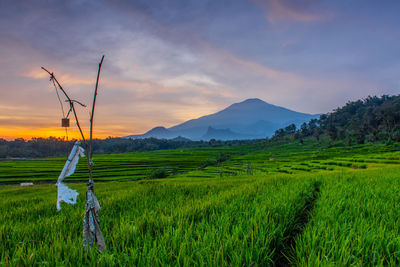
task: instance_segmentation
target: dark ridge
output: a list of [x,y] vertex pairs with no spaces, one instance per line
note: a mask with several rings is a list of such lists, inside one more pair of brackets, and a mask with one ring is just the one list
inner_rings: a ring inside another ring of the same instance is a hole
[[282,266],[290,266],[294,265],[295,255],[295,241],[296,237],[302,234],[306,226],[311,218],[311,213],[314,207],[316,201],[319,196],[321,183],[317,180],[313,185],[313,189],[311,195],[307,200],[303,208],[296,216],[297,220],[295,221],[295,225],[291,232],[287,233],[286,238],[278,249],[275,255],[274,260],[275,266],[281,267]]

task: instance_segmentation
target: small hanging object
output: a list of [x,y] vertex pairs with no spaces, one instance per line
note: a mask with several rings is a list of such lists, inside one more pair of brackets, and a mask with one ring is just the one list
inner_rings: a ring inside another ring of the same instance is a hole
[[62,118],[61,121],[61,126],[64,127],[70,127],[70,119],[68,118]]

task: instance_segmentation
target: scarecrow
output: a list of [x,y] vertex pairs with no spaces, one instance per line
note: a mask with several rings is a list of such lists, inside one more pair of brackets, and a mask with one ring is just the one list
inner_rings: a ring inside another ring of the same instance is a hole
[[[67,129],[70,125],[69,120],[69,115],[72,113],[75,118],[75,121],[80,133],[82,140],[81,142],[77,141],[74,145],[71,152],[57,181],[57,210],[61,209],[60,201],[75,205],[78,193],[63,183],[64,178],[73,174],[79,161],[79,157],[86,156],[89,175],[89,182],[87,183],[86,202],[83,229],[83,244],[86,248],[95,244],[100,254],[105,248],[105,243],[99,224],[99,215],[98,213],[101,207],[94,190],[94,183],[92,173],[92,169],[93,163],[92,159],[93,149],[93,120],[100,73],[102,64],[105,56],[103,55],[99,64],[95,88],[92,109],[90,115],[90,137],[89,142],[86,140],[79,122],[75,107],[75,103],[86,108],[86,106],[78,101],[71,99],[58,81],[53,73],[42,67],[42,69],[50,75],[50,80],[54,85],[61,107],[63,115],[61,125],[66,128],[66,132],[67,134]],[[66,116],[65,114],[59,92],[60,90],[66,98],[65,102],[69,103],[69,110]]]

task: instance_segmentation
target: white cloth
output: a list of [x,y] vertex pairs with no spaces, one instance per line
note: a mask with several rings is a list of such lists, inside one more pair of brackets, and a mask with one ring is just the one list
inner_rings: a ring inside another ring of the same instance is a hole
[[80,145],[80,142],[77,141],[74,145],[62,171],[59,176],[56,184],[58,189],[57,192],[57,210],[60,210],[61,208],[60,202],[62,201],[69,204],[75,204],[77,199],[78,193],[76,190],[71,189],[63,183],[64,178],[69,176],[73,174],[79,161],[79,157],[85,157],[84,150]]
[[61,182],[62,183],[57,183],[58,193],[57,206],[57,210],[61,210],[61,207],[60,202],[62,201],[69,204],[75,204],[77,200],[77,196],[80,194],[77,191],[70,188],[68,186]]

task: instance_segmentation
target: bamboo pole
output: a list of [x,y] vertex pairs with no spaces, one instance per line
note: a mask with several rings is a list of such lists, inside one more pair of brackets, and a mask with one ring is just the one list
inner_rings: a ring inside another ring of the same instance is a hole
[[104,55],[103,55],[99,64],[96,82],[94,94],[92,109],[90,117],[90,134],[89,153],[90,159],[91,161],[92,160],[93,148],[93,120],[95,107],[97,95],[97,91],[98,87],[99,79],[100,74],[102,65],[104,59]]

